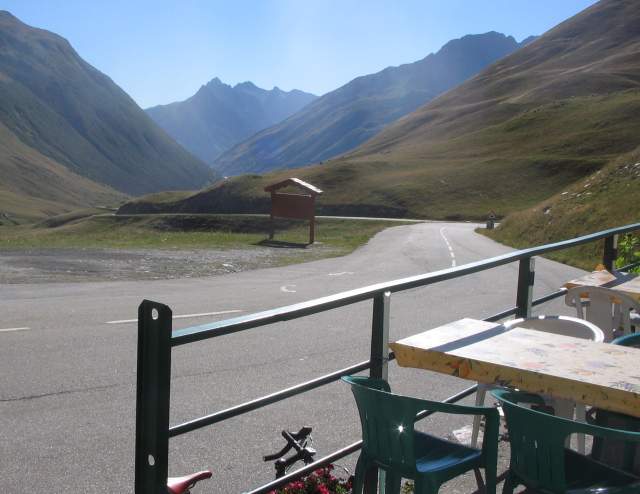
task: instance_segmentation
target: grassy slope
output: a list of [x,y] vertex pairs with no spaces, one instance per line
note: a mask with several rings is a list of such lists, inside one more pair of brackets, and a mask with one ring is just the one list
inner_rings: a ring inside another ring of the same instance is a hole
[[187,212],[256,212],[269,210],[269,196],[262,191],[266,185],[294,175],[319,187],[326,192],[319,198],[318,211],[329,214],[337,213],[427,217],[436,219],[485,218],[488,211],[493,210],[502,215],[531,206],[598,169],[615,156],[626,151],[640,133],[640,91],[629,90],[602,96],[588,96],[572,98],[538,106],[515,116],[462,137],[440,142],[431,148],[432,156],[427,167],[417,158],[400,159],[392,165],[385,161],[360,163],[346,161],[329,165],[277,172],[261,176],[251,175],[232,178],[191,196],[176,196],[159,204],[155,197],[144,197],[125,207],[125,212],[169,210]]
[[[640,222],[640,146],[634,151],[616,159],[601,170],[532,208],[508,216],[497,230],[483,232],[501,242],[520,248],[557,241],[608,228],[633,223]],[[552,254],[555,259],[591,270],[602,258],[602,241]]]
[[[32,226],[0,227],[0,250],[48,248],[187,249],[202,249],[255,248],[266,240],[270,228],[266,217],[212,215],[193,217],[186,216],[128,217],[104,215],[86,217],[88,211],[66,215]],[[363,221],[322,219],[317,222],[316,237],[321,244],[307,247],[303,255],[296,255],[289,260],[285,257],[284,262],[302,262],[325,257],[345,255],[367,242],[375,234],[388,227],[402,224],[382,221]],[[308,224],[298,221],[283,221],[277,223],[276,241],[304,244],[308,241]]]
[[53,214],[57,214],[89,204],[116,204],[124,199],[124,195],[73,173],[53,160],[39,153],[34,149],[27,146],[0,123],[0,212],[18,221],[29,220]]
[[[163,204],[164,209],[182,211],[267,211],[269,198],[262,190],[263,186],[287,176],[297,176],[325,190],[319,201],[319,210],[326,213],[372,214],[437,218],[485,218],[488,211],[495,210],[499,216],[530,207],[588,176],[614,158],[635,149],[640,128],[640,10],[634,0],[605,0],[566,21],[522,49],[496,63],[477,76],[400,120],[350,154],[322,165],[273,173],[262,177],[248,176],[231,179],[180,201]],[[157,207],[142,200],[136,206],[138,210]]]

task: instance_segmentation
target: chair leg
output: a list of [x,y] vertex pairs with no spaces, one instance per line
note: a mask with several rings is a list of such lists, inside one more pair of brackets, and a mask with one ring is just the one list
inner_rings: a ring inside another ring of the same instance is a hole
[[430,482],[425,482],[424,479],[419,476],[414,480],[414,494],[437,494],[440,486],[435,486]]
[[384,489],[385,494],[399,494],[401,486],[401,476],[397,473],[389,471],[386,471],[385,476],[385,491]]
[[515,488],[518,484],[515,479],[511,472],[508,472],[504,482],[503,487],[502,494],[513,494]]
[[[485,466],[485,485],[484,492],[487,494],[496,494],[497,484],[497,466],[495,463],[490,465]],[[477,485],[480,487],[480,484]]]
[[478,492],[484,493],[486,494],[486,486],[479,468],[474,468],[474,473],[476,481],[478,488]]
[[367,462],[363,459],[362,455],[360,455],[357,461],[355,469],[353,487],[353,494],[362,494],[364,486],[364,478],[367,470],[366,465]]
[[[482,416],[478,415],[474,415],[473,424],[471,440],[471,446],[475,448],[477,447],[479,433]],[[487,390],[487,386],[478,382],[478,387],[476,393],[476,397],[475,406],[483,406],[485,399]]]
[[[575,410],[575,417],[577,421],[582,422],[586,422],[586,407],[584,404],[576,403]],[[585,434],[581,433],[577,433],[577,450],[579,453],[584,455],[586,452],[586,445]]]

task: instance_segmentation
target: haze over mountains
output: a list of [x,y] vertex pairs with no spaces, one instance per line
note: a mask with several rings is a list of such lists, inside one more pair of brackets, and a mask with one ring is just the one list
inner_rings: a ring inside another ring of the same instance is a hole
[[125,92],[106,76],[84,61],[64,38],[50,32],[28,26],[6,11],[1,11],[0,20],[0,209],[17,212],[27,208],[33,214],[59,211],[61,207],[95,203],[129,194],[138,194],[169,189],[191,189],[204,186],[213,175],[208,167],[177,144],[146,115]]
[[557,26],[526,46],[495,63],[471,79],[392,124],[375,137],[350,153],[324,164],[260,176],[243,176],[221,182],[197,194],[158,204],[143,200],[129,206],[129,210],[157,209],[187,212],[202,211],[267,210],[268,199],[262,189],[265,185],[289,176],[296,176],[325,190],[319,201],[322,212],[400,216],[407,215],[431,218],[484,218],[492,208],[500,215],[532,206],[597,172],[607,163],[637,148],[640,134],[640,12],[636,0],[603,0]]
[[381,131],[384,126],[416,109],[421,105],[472,76],[491,63],[519,48],[534,38],[528,38],[521,43],[516,42],[513,37],[494,32],[468,36],[448,42],[435,54],[430,54],[420,61],[395,67],[389,67],[377,73],[359,77],[345,85],[321,97],[281,123],[260,132],[246,141],[239,144],[215,160],[215,167],[225,175],[235,175],[248,172],[263,172],[274,169],[300,166],[321,161],[349,151]]
[[223,152],[259,131],[283,120],[296,112],[317,98],[315,95],[298,90],[286,92],[275,87],[271,90],[264,90],[250,82],[246,82],[232,86],[222,83],[217,77],[202,86],[196,94],[184,101],[152,107],[146,110],[153,120],[189,151],[204,161],[211,164]]

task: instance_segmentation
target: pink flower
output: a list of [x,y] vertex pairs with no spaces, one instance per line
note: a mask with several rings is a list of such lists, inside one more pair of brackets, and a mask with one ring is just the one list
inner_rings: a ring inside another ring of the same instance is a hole
[[319,485],[316,491],[319,494],[331,494],[328,488],[324,485]]

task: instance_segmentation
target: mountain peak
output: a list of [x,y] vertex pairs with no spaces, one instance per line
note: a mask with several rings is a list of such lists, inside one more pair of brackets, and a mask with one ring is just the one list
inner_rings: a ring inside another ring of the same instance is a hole
[[[350,150],[372,137],[387,124],[413,111],[431,99],[459,84],[492,63],[516,50],[520,46],[513,37],[493,31],[488,33],[471,35],[449,42],[435,54],[431,54],[419,61],[385,69],[377,73],[357,77],[342,87],[326,94],[291,117],[271,128],[252,135],[248,140],[235,146],[217,159],[215,165],[227,175],[251,172],[262,172],[270,169],[304,165],[325,160]],[[275,86],[271,91],[275,97],[281,98],[281,90]],[[283,94],[292,95],[293,91]]]
[[464,50],[470,45],[481,43],[486,46],[487,44],[492,45],[506,45],[515,47],[519,46],[514,37],[510,35],[509,36],[495,31],[489,31],[489,32],[478,34],[471,34],[463,36],[463,37],[451,40],[444,45],[442,47],[437,53],[440,54],[445,54],[453,50]]
[[249,81],[244,81],[244,82],[236,84],[233,89],[239,88],[243,89],[260,89],[253,82]]
[[262,89],[250,81],[239,82],[233,86],[224,83],[216,77],[199,89],[197,93],[186,100],[147,109],[149,116],[179,142],[196,156],[210,163],[219,155],[234,145],[261,130],[277,123],[290,116],[315,99],[314,95],[298,91],[284,92],[275,86],[272,90]]
[[214,78],[209,81],[209,82],[204,85],[208,87],[213,86],[222,86],[227,85],[221,81],[219,77],[214,77]]
[[15,21],[20,22],[18,18],[17,18],[7,10],[0,10],[0,19],[7,19]]
[[540,37],[536,35],[532,35],[523,39],[520,43],[521,46],[525,46],[539,38]]

